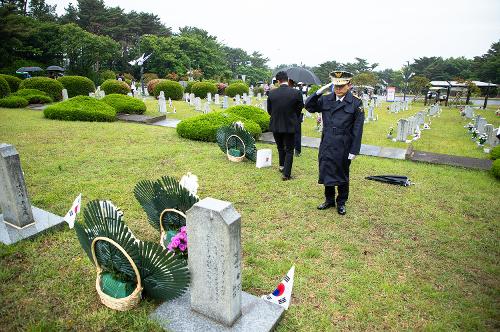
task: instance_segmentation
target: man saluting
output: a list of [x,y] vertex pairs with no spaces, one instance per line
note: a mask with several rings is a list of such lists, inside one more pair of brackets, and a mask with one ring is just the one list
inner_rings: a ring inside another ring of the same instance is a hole
[[[338,214],[346,215],[346,204],[349,192],[349,167],[351,162],[360,151],[364,119],[364,114],[362,100],[350,93],[352,74],[344,71],[335,71],[329,74],[333,82],[322,87],[306,100],[305,107],[310,112],[322,112],[323,129],[319,153],[319,183],[325,185],[325,202],[319,205],[318,209],[322,210],[334,207],[336,201]],[[323,96],[323,93],[331,88],[333,83],[333,93]],[[338,192],[335,200],[335,186]]]

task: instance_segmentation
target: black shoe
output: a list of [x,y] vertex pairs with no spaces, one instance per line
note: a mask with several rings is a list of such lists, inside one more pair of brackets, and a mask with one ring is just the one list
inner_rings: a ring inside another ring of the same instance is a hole
[[300,157],[301,156],[301,152],[297,152],[296,150],[295,155],[295,157]]
[[326,201],[324,202],[317,207],[318,210],[323,210],[333,207],[335,207],[335,202],[328,202]]
[[282,179],[284,181],[292,180],[294,178],[291,176],[283,176]]
[[347,214],[346,213],[346,209],[345,205],[339,205],[337,209],[338,214],[343,215]]

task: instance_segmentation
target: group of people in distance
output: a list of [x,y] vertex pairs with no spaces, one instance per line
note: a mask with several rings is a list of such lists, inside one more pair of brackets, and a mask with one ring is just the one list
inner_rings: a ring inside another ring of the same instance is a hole
[[[270,126],[277,146],[279,158],[279,169],[282,174],[282,180],[287,181],[293,179],[291,174],[293,161],[293,156],[296,135],[300,135],[300,125],[302,110],[305,107],[309,113],[322,113],[323,128],[318,158],[319,164],[319,183],[324,185],[325,201],[316,208],[323,210],[337,206],[337,211],[341,216],[346,214],[346,204],[349,194],[349,168],[352,161],[360,152],[364,118],[364,113],[362,100],[350,92],[352,74],[345,71],[334,71],[330,73],[331,82],[319,89],[307,99],[304,106],[302,92],[296,89],[292,88],[286,72],[281,71],[276,74],[276,79],[279,83],[279,87],[269,91],[267,102],[267,110],[271,117]],[[331,94],[324,94],[330,90]]]

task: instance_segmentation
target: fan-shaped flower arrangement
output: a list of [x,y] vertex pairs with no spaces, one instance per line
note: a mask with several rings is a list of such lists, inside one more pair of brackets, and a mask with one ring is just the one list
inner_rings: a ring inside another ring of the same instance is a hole
[[123,220],[123,213],[108,201],[99,201],[95,200],[88,203],[83,211],[84,223],[75,222],[75,229],[79,242],[89,258],[95,265],[97,270],[96,289],[103,304],[112,309],[123,311],[131,309],[140,302],[142,295],[157,299],[168,300],[175,298],[184,293],[188,286],[190,280],[189,271],[185,260],[179,258],[155,243],[136,239]]
[[223,152],[227,155],[228,159],[234,162],[239,162],[246,158],[252,161],[256,161],[257,150],[255,146],[255,140],[250,133],[243,128],[243,124],[241,122],[237,122],[231,125],[220,127],[217,132],[216,137],[217,144]]

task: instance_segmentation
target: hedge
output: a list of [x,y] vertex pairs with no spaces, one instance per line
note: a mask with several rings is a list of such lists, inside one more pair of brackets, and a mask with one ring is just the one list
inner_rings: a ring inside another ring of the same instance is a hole
[[78,96],[56,104],[51,105],[44,109],[44,114],[45,118],[54,119],[76,121],[89,121],[110,122],[115,120],[116,116],[116,112],[114,108],[101,100],[96,99],[88,96]]
[[110,70],[104,70],[98,74],[98,82],[101,84],[107,80],[112,79],[116,79],[116,73]]
[[492,166],[491,171],[494,176],[498,179],[500,179],[500,159],[496,159],[493,163]]
[[146,110],[146,106],[143,101],[129,96],[118,94],[111,94],[106,96],[101,100],[114,108],[117,113],[138,114],[144,114]]
[[185,90],[186,93],[191,93],[192,91],[192,86],[196,83],[200,83],[196,81],[188,81]]
[[145,83],[149,83],[151,80],[155,79],[159,79],[158,75],[154,73],[144,73],[143,78]]
[[113,79],[109,79],[105,81],[104,81],[100,87],[105,93],[106,94],[120,94],[127,95],[127,93],[131,92],[129,85],[127,83]]
[[30,104],[40,104],[49,103],[53,102],[52,98],[45,92],[35,89],[21,89],[11,95],[16,96],[22,97],[27,100]]
[[0,98],[1,98],[5,97],[9,95],[11,91],[8,83],[4,78],[0,77]]
[[68,93],[68,97],[71,98],[79,95],[88,96],[90,93],[95,91],[95,85],[89,78],[81,76],[63,76],[58,79],[59,83],[60,81]]
[[22,81],[20,78],[10,75],[0,74],[0,77],[4,78],[7,82],[9,86],[11,92],[16,92],[19,88],[19,86]]
[[193,93],[196,97],[205,98],[206,98],[208,93],[210,93],[213,95],[217,93],[218,91],[217,87],[215,83],[207,82],[196,82],[191,88],[191,93]]
[[18,96],[10,96],[0,99],[0,107],[9,108],[23,108],[27,106],[28,106],[29,102],[25,98]]
[[58,101],[62,99],[62,93],[63,85],[57,80],[45,77],[32,77],[34,78],[29,78],[22,81],[18,89],[37,89],[46,92],[54,101]]
[[243,93],[248,93],[249,91],[249,89],[247,85],[246,84],[237,82],[238,83],[233,83],[228,86],[225,90],[225,94],[229,96],[230,97],[234,97],[237,95],[243,95]]
[[163,80],[161,79],[151,79],[147,84],[147,89],[149,94],[152,95],[153,95],[154,91],[154,89],[158,83],[159,83]]
[[497,146],[491,149],[490,154],[490,159],[495,160],[500,159],[500,145]]
[[269,114],[265,111],[255,106],[245,105],[240,105],[236,106],[232,106],[225,111],[230,114],[234,114],[253,121],[258,124],[263,132],[269,131],[270,118]]
[[165,98],[170,98],[173,100],[180,100],[182,99],[184,90],[182,86],[179,82],[168,80],[161,80],[155,87],[153,90],[154,97],[158,97],[161,91],[164,91]]
[[216,133],[219,128],[225,125],[228,125],[238,121],[243,122],[245,129],[251,133],[256,139],[262,132],[259,125],[251,120],[246,119],[242,117],[224,112],[211,112],[213,113],[204,114],[186,119],[180,122],[176,128],[178,135],[184,138],[195,140],[211,142],[216,142]]

